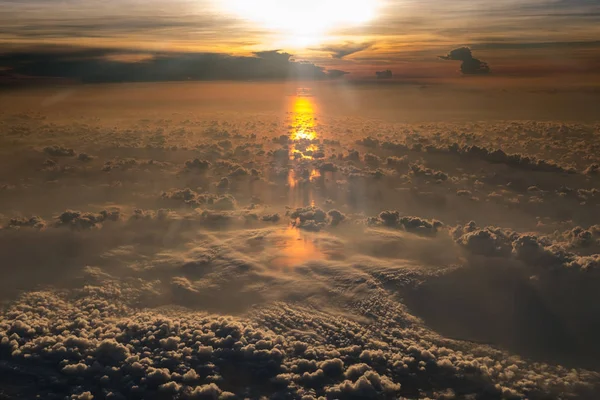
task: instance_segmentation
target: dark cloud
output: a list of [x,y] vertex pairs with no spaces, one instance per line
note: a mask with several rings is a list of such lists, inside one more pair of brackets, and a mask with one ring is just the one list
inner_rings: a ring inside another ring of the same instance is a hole
[[515,50],[524,49],[551,49],[559,51],[561,49],[587,48],[596,49],[600,46],[600,41],[575,41],[553,42],[506,42],[502,41],[500,42],[488,42],[478,43],[471,46],[472,50]]
[[10,219],[9,223],[7,227],[10,228],[31,228],[42,229],[46,227],[46,223],[41,217],[37,216],[33,216],[29,218],[18,217]]
[[211,163],[205,160],[199,160],[198,158],[194,158],[196,159],[186,161],[185,165],[185,169],[189,171],[206,172],[211,167]]
[[58,220],[56,224],[59,226],[67,226],[76,229],[92,229],[101,227],[103,223],[108,221],[117,222],[121,217],[120,210],[116,209],[111,210],[103,210],[98,213],[85,213],[78,211],[67,210],[58,216]]
[[63,148],[65,147],[55,145],[53,146],[49,146],[44,148],[44,152],[49,155],[51,156],[58,157],[71,157],[75,156],[75,153],[73,149]]
[[173,204],[178,204],[196,208],[197,207],[207,208],[224,211],[229,210],[233,210],[238,206],[235,199],[231,194],[217,195],[209,193],[198,193],[188,187],[184,189],[174,189],[174,190],[162,193],[161,198],[162,199]]
[[350,74],[349,72],[341,70],[331,69],[332,70],[327,70],[327,73],[328,77],[333,79],[340,78],[348,74]]
[[372,47],[374,43],[348,43],[341,45],[326,46],[320,48],[316,50],[318,50],[330,53],[332,57],[338,59],[342,59],[348,56],[368,49]]
[[440,56],[441,59],[447,60],[451,60],[462,61],[461,70],[462,74],[486,74],[490,72],[490,69],[487,63],[480,61],[479,59],[473,58],[472,53],[470,48],[466,47],[462,47],[452,50],[447,56]]
[[470,49],[466,47],[462,47],[453,50],[449,52],[450,53],[446,56],[440,56],[441,59],[448,60],[456,60],[465,61],[470,60],[474,57],[472,57],[472,53]]
[[382,71],[377,71],[376,74],[377,79],[391,79],[393,76],[393,74],[391,70],[386,70]]
[[[452,143],[444,148],[431,145],[425,147],[418,145],[412,147],[411,151],[424,151],[430,153],[449,153],[458,155],[465,158],[481,159],[494,164],[504,164],[514,168],[533,171],[551,172],[573,174],[578,173],[574,168],[567,166],[562,166],[556,163],[552,160],[537,159],[533,157],[522,154],[507,154],[503,149],[486,148],[475,145],[467,146],[461,146],[457,143]],[[407,146],[402,144],[384,143],[389,148],[395,148],[402,149]]]
[[[0,64],[4,75],[52,78],[62,78],[83,82],[133,82],[156,81],[213,80],[260,80],[297,79],[321,79],[336,78],[346,73],[338,70],[328,71],[309,62],[294,60],[290,54],[275,50],[258,52],[251,56],[232,56],[227,54],[215,53],[138,52],[109,49],[60,48],[20,50],[0,54]],[[136,56],[144,55],[138,60],[128,60],[127,55]]]
[[444,181],[448,180],[448,175],[441,171],[436,171],[419,164],[411,164],[410,167],[410,171],[415,177],[424,178],[431,178],[440,181]]
[[368,218],[367,223],[372,226],[381,226],[403,230],[409,232],[426,236],[434,236],[443,226],[442,222],[435,220],[427,220],[411,216],[401,216],[400,211],[391,210],[380,212],[378,217]]

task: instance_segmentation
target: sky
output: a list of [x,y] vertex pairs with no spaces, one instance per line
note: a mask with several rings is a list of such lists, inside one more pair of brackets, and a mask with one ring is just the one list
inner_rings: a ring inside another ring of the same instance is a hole
[[[447,57],[452,50],[464,47],[471,48],[476,73],[480,74],[479,61],[485,62],[494,75],[529,77],[567,75],[585,76],[600,70],[600,0],[530,0],[526,1],[456,0],[451,2],[438,0],[307,0],[301,1],[245,0],[130,0],[101,2],[76,0],[34,0],[28,1],[0,0],[0,44],[5,51],[0,56],[0,69],[26,74],[52,68],[41,67],[25,70],[14,66],[23,64],[22,54],[44,54],[44,62],[48,61],[49,53],[58,53],[58,58],[63,62],[65,49],[69,49],[69,59],[93,58],[95,68],[99,59],[111,66],[161,60],[210,54],[237,57],[255,64],[256,53],[276,50],[289,54],[291,58],[277,61],[310,63],[327,70],[338,71],[331,74],[322,74],[316,70],[309,73],[319,77],[372,77],[376,71],[391,69],[397,77],[417,78],[428,77],[448,77],[469,73],[469,68],[461,68],[462,59]],[[193,79],[214,79],[230,75],[188,74]],[[172,78],[162,70],[160,74],[146,73],[154,79]],[[245,70],[245,65],[235,64],[224,69]],[[95,80],[91,78],[61,72],[67,77]],[[188,71],[179,71],[182,80]],[[273,68],[288,68],[287,63]],[[29,66],[39,61],[28,60]],[[263,73],[278,78],[279,74]]]

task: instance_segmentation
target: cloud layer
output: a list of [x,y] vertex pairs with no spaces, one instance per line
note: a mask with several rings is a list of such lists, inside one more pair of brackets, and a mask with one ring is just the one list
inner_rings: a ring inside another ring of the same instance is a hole
[[180,81],[195,80],[273,80],[296,79],[321,79],[334,78],[344,75],[343,71],[334,70],[329,73],[322,68],[309,62],[295,61],[290,54],[277,51],[263,51],[247,57],[216,53],[149,53],[108,49],[96,49],[74,48],[69,49],[51,48],[42,50],[34,49],[22,50],[0,54],[0,65],[6,74],[31,77],[62,78],[85,83],[118,82]]
[[[5,133],[0,162],[0,300],[5,306],[0,312],[0,395],[10,398],[285,398],[494,398],[598,398],[600,313],[598,292],[600,241],[597,123],[543,121],[455,120],[455,113],[435,109],[436,88],[403,88],[410,103],[426,102],[429,122],[405,123],[348,114],[323,113],[357,92],[335,92],[326,104],[328,84],[294,92],[275,84],[208,84],[86,85],[80,91],[22,91],[3,94],[6,107],[0,118]],[[387,87],[371,92],[362,86],[359,94],[396,114],[408,103],[396,102]],[[258,54],[264,63],[291,63],[287,55],[273,52]],[[274,114],[268,96],[291,102],[285,112]],[[465,93],[455,90],[445,94],[460,105]],[[453,115],[453,122],[430,121],[436,115]],[[522,91],[507,99],[545,96]]]

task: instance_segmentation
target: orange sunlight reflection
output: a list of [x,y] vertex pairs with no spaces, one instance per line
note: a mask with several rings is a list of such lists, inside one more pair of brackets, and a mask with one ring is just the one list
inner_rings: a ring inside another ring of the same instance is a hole
[[288,175],[288,186],[290,190],[290,204],[298,207],[314,205],[313,190],[312,183],[321,176],[319,171],[311,165],[316,153],[321,150],[319,141],[317,137],[317,130],[316,103],[309,89],[299,88],[290,104],[289,121],[288,125],[289,129],[288,135],[290,140],[289,153],[289,159],[291,163]]
[[316,104],[314,99],[310,94],[310,90],[301,88],[297,90],[297,94],[292,102],[291,107],[289,126],[290,130],[289,134],[291,143],[290,152],[290,160],[306,159],[313,160],[313,154],[319,150],[316,127],[317,129]]
[[293,141],[304,140],[314,140],[316,137],[315,127],[316,123],[315,110],[316,108],[312,97],[296,97],[293,105],[291,126],[292,130],[291,138]]
[[302,232],[297,228],[290,225],[286,230],[282,232],[282,237],[275,246],[278,250],[275,256],[271,261],[271,265],[278,268],[293,267],[300,265],[308,261],[320,260],[324,259],[324,254],[318,249],[310,235]]

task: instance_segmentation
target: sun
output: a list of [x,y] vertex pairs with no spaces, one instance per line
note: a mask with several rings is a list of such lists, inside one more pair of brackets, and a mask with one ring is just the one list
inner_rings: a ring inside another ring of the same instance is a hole
[[281,36],[291,44],[302,45],[309,45],[323,40],[325,35],[337,28],[341,28],[362,25],[373,19],[376,13],[378,0],[219,0],[220,6],[224,11],[250,21]]

